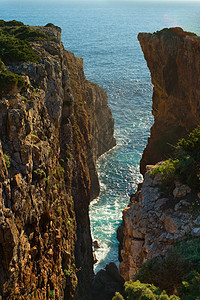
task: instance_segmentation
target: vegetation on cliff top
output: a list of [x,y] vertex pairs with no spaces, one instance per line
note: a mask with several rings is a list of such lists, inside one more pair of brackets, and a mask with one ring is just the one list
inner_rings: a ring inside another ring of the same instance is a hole
[[[50,37],[37,28],[35,29],[29,26],[24,25],[23,23],[15,20],[7,22],[3,20],[0,20],[0,57],[4,63],[23,62],[29,61],[34,62],[38,62],[39,57],[33,50],[33,46],[29,43],[32,42],[42,40],[56,40]],[[60,28],[50,23],[45,26],[48,27],[52,27],[58,29]]]
[[165,28],[161,30],[154,32],[155,35],[159,37],[163,36],[164,37],[171,38],[172,36],[176,36],[180,38],[183,38],[187,36],[195,36],[193,37],[198,36],[195,33],[189,32],[184,31],[182,28],[178,27],[174,27],[170,28]]
[[[19,90],[27,85],[26,84],[23,77],[17,74],[8,71],[4,64],[23,62],[29,61],[38,63],[39,58],[38,54],[35,53],[32,46],[30,42],[41,40],[52,40],[49,36],[39,30],[30,27],[25,25],[21,22],[15,20],[9,21],[0,20],[0,95],[4,95],[9,93],[15,88]],[[45,26],[52,27],[58,29],[58,27],[50,23]]]
[[[39,58],[37,54],[35,53],[34,52],[32,47],[28,42],[17,37],[18,34],[23,32],[24,31],[19,28],[24,28],[23,26],[21,27],[13,27],[15,28],[8,26],[10,27],[1,27],[0,32],[0,57],[4,63],[22,62],[29,61],[33,62],[37,62]],[[17,33],[15,37],[15,32],[17,32]]]
[[51,27],[56,29],[57,30],[61,31],[61,28],[60,27],[55,25],[52,23],[48,23],[43,27]]
[[[189,237],[182,241],[177,243],[167,252],[165,256],[160,256],[150,260],[143,265],[134,279],[135,281],[130,281],[125,284],[125,290],[128,295],[127,299],[166,299],[197,300],[200,293],[200,237]],[[112,300],[125,299],[118,292]],[[165,292],[166,290],[168,294],[172,294],[176,292],[177,296],[174,295],[168,296]]]
[[37,62],[39,57],[34,53],[32,47],[28,42],[22,41],[17,38],[6,33],[2,30],[0,30],[0,57],[4,63],[22,62],[26,61]]
[[[181,299],[177,296],[173,295],[172,296],[168,296],[166,292],[161,290],[153,285],[154,284],[148,284],[142,283],[138,280],[134,282],[132,281],[130,281],[125,283],[125,292],[126,292],[128,296],[127,299],[130,300],[172,300],[172,299],[176,300]],[[120,293],[116,293],[112,300],[122,300],[124,299],[121,295]]]
[[[194,294],[188,293],[184,287],[186,286],[185,282],[189,279],[187,286],[190,287],[190,281],[194,281],[196,276],[200,276],[200,237],[194,237],[192,238],[185,238],[185,240],[176,243],[173,248],[168,251],[165,256],[160,256],[150,260],[147,263],[143,264],[137,275],[136,274],[135,279],[139,280],[145,283],[150,283],[154,284],[160,288],[165,290],[171,294],[175,291],[180,289],[179,294],[182,297],[188,295],[192,296]],[[200,294],[200,285],[198,291]],[[200,281],[197,282],[199,285]]]
[[15,74],[11,72],[6,69],[4,64],[0,58],[0,95],[3,95],[8,93],[14,89],[15,87],[18,89],[20,89],[26,86],[25,80],[24,79],[21,75]]
[[179,140],[175,149],[175,155],[173,159],[171,158],[167,160],[162,164],[152,169],[151,173],[152,175],[161,174],[164,181],[167,185],[171,185],[176,179],[181,180],[181,182],[186,183],[191,187],[195,189],[199,189],[200,181],[200,126],[199,126],[189,134],[187,139],[183,138]]

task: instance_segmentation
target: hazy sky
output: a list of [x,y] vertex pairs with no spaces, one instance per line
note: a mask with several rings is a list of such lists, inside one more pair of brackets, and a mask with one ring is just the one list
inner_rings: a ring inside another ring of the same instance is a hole
[[[94,2],[92,3],[99,2],[143,2],[151,2],[155,1],[160,2],[200,2],[200,0],[124,0],[126,1],[120,0],[56,0],[58,1],[52,0],[36,0],[34,1],[47,2]],[[0,4],[2,2],[27,2],[31,1],[32,2],[34,0],[0,0]]]

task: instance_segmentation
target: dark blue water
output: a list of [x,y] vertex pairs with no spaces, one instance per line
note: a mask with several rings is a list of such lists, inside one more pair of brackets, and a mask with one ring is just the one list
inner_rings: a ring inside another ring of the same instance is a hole
[[117,147],[99,159],[98,168],[101,185],[101,192],[99,197],[91,204],[90,213],[92,233],[94,238],[99,240],[101,247],[97,252],[98,263],[96,271],[110,261],[117,261],[117,249],[116,230],[121,221],[122,209],[128,204],[130,194],[135,191],[137,183],[142,180],[139,170],[139,162],[149,134],[149,130],[153,121],[151,113],[151,105],[152,89],[149,72],[137,39],[137,33],[142,32],[153,32],[166,27],[179,26],[188,31],[193,31],[200,35],[200,3],[184,2],[171,3],[163,2],[113,3],[106,2],[74,3],[64,3],[22,1],[8,2],[0,2],[0,19],[10,20],[15,19],[20,20],[29,25],[44,25],[51,22],[63,28],[62,37],[65,48],[84,58],[85,72],[88,79],[97,83],[107,91],[109,98],[109,102],[115,121],[115,136],[117,140]]

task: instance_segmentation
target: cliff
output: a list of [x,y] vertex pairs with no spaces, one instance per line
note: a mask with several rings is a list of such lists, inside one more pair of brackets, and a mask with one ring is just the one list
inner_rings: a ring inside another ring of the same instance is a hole
[[194,213],[194,207],[199,205],[199,199],[196,193],[187,186],[177,182],[172,192],[170,193],[165,191],[163,187],[163,181],[161,177],[152,175],[151,170],[157,166],[149,166],[144,178],[142,188],[138,190],[136,194],[132,196],[131,201],[128,207],[123,210],[123,237],[121,255],[121,261],[119,269],[120,273],[125,280],[131,280],[138,271],[143,263],[152,258],[165,254],[170,247],[178,240],[182,239],[187,235],[192,234],[194,237],[200,233],[200,220],[198,213]]
[[148,33],[141,33],[137,36],[139,41],[150,71],[153,86],[152,111],[154,118],[154,123],[151,129],[151,135],[145,150],[144,150],[140,166],[142,175],[145,173],[145,166],[148,164],[154,164],[164,159],[174,152],[173,144],[174,146],[178,139],[184,136],[196,127],[200,122],[200,111],[199,100],[200,90],[199,86],[200,70],[200,65],[199,61],[200,53],[200,38],[192,33],[185,32],[180,28],[171,28],[159,31],[152,34]]
[[[151,131],[151,135],[141,161],[141,171],[144,175],[144,182],[138,186],[138,191],[131,197],[129,206],[123,210],[123,221],[121,226],[118,230],[120,265],[120,274],[127,280],[133,279],[142,264],[153,257],[165,254],[172,244],[189,234],[193,237],[200,235],[199,207],[200,203],[198,168],[199,162],[199,130],[192,134],[188,143],[184,140],[184,147],[179,145],[180,153],[175,160],[169,160],[165,163],[161,162],[154,166],[158,161],[168,158],[177,151],[177,140],[183,137],[200,123],[199,81],[200,69],[199,57],[200,51],[200,38],[194,34],[185,32],[181,28],[162,29],[154,34],[146,33],[139,33],[138,38],[151,73],[152,82],[154,86],[152,110],[155,121]],[[190,182],[191,186],[186,185],[184,180]],[[192,159],[195,151],[196,158]],[[159,170],[154,173],[154,169]],[[185,151],[186,147],[189,152]]]
[[100,155],[115,145],[115,140],[113,136],[113,120],[110,110],[107,105],[107,96],[103,89],[97,85],[86,80],[83,69],[83,59],[75,57],[72,53],[65,50],[61,41],[61,29],[51,24],[44,27],[30,27],[15,21],[8,22],[0,21],[0,28],[0,59],[0,117],[1,131],[0,154],[0,203],[1,207],[0,216],[0,295],[5,299],[70,299],[84,297],[93,277],[93,264],[92,245],[88,209],[90,200],[97,196],[99,191],[98,179],[95,166],[95,162]]

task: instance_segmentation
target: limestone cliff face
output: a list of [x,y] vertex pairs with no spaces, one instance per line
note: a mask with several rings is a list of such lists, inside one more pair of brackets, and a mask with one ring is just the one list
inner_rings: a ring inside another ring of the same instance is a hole
[[179,182],[173,182],[172,185],[173,192],[168,190],[163,189],[163,184],[162,179],[157,176],[153,176],[150,171],[153,166],[147,168],[147,172],[145,173],[147,164],[153,164],[164,159],[169,157],[174,150],[173,146],[182,137],[200,124],[200,38],[193,34],[185,32],[179,28],[172,28],[160,31],[153,34],[147,33],[139,33],[138,38],[140,43],[146,60],[151,73],[152,82],[154,86],[153,93],[153,99],[152,109],[155,120],[147,146],[143,154],[141,162],[141,171],[144,176],[143,184],[139,186],[136,194],[131,197],[131,201],[129,205],[123,212],[123,221],[121,226],[118,231],[118,238],[120,242],[119,253],[120,251],[120,273],[126,281],[132,279],[142,264],[154,256],[166,254],[164,253],[177,239],[181,239],[186,234],[196,235],[200,233],[200,218],[196,215],[192,213],[192,204],[196,202],[199,206],[199,194],[193,191],[187,186],[183,185]]
[[180,182],[176,182],[176,187],[172,193],[164,193],[160,187],[162,184],[162,179],[157,175],[155,176],[151,175],[151,169],[156,166],[149,166],[144,178],[142,188],[138,190],[136,194],[131,197],[131,201],[128,207],[123,210],[123,223],[122,227],[123,233],[123,238],[121,241],[121,262],[119,268],[120,273],[124,278],[126,280],[131,280],[137,272],[143,263],[149,259],[160,255],[164,255],[167,250],[177,239],[181,239],[187,234],[195,235],[200,234],[200,217],[192,213],[192,207],[195,201],[199,202],[198,196],[194,193],[192,193],[190,188],[186,185],[182,185]]
[[91,82],[87,81],[87,99],[88,99],[86,108],[89,120],[89,129],[91,138],[92,152],[93,156],[88,158],[88,163],[91,175],[91,179],[92,181],[90,193],[91,200],[97,197],[99,193],[99,185],[95,175],[92,174],[97,171],[94,170],[92,161],[96,162],[99,157],[104,153],[115,146],[116,142],[114,136],[114,121],[110,110],[107,104],[108,100],[106,92],[96,84]]
[[147,147],[144,151],[141,162],[141,171],[144,175],[146,165],[155,163],[166,158],[166,154],[168,155],[174,151],[172,145],[176,144],[177,140],[196,127],[200,122],[200,42],[200,38],[193,34],[185,32],[180,28],[172,28],[160,31],[153,34],[147,33],[139,33],[138,38],[140,43],[146,60],[151,73],[152,83],[154,87],[153,92],[153,97],[152,112],[154,116],[154,124],[151,129],[151,135],[148,141]]
[[[36,29],[52,38],[48,40],[41,40],[32,43],[34,50],[39,56],[39,63],[28,62],[5,65],[10,71],[23,75],[29,86],[23,95],[14,90],[8,95],[3,95],[0,100],[0,121],[1,131],[0,154],[0,276],[0,295],[5,299],[70,299],[84,297],[93,276],[93,261],[88,207],[91,199],[98,194],[99,185],[95,165],[97,157],[114,145],[115,141],[113,137],[113,120],[107,104],[107,98],[105,92],[97,85],[87,81],[84,74],[82,59],[65,50],[61,42],[61,29],[52,27],[37,27]],[[101,113],[105,116],[109,126],[102,126]],[[106,147],[101,147],[105,143],[101,136],[105,136]]]

